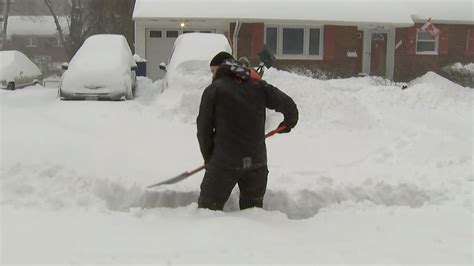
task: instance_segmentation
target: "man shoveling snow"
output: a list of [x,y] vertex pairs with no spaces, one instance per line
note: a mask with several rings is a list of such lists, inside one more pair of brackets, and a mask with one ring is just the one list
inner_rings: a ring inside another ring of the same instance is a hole
[[275,87],[261,80],[250,77],[250,71],[244,67],[228,53],[222,52],[214,57],[210,64],[213,75],[213,82],[205,90],[202,96],[199,113],[197,120],[198,139],[201,151],[206,164],[206,172],[201,185],[201,190],[198,202],[198,207],[216,210],[222,210],[235,185],[239,184],[240,194],[240,209],[256,207],[262,207],[267,183],[268,172],[265,139],[265,120],[266,108],[281,112],[284,116],[284,120],[279,127],[279,133],[288,133],[298,122],[298,110],[293,100],[287,95]]

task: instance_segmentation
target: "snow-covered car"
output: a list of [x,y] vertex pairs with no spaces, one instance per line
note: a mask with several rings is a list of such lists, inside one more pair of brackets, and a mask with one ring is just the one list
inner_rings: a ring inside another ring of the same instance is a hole
[[92,36],[87,39],[76,53],[69,63],[62,64],[65,71],[62,76],[59,89],[59,97],[63,100],[132,100],[134,94],[136,82],[136,75],[137,65],[133,58],[129,45],[123,35],[101,34]]
[[0,51],[0,85],[2,89],[14,90],[17,88],[21,88],[39,83],[42,78],[42,74],[39,68],[29,59],[23,53],[13,50],[8,51]]
[[168,64],[160,63],[160,69],[167,72],[163,79],[164,90],[170,87],[191,87],[198,88],[203,86],[211,80],[211,74],[209,64],[212,58],[218,53],[222,51],[232,53],[232,49],[227,38],[223,34],[207,33],[188,33],[180,35],[176,40]]

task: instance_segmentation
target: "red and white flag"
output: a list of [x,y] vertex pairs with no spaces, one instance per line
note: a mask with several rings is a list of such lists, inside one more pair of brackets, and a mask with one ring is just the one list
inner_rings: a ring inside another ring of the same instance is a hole
[[431,17],[420,29],[423,31],[428,32],[432,37],[436,37],[440,35],[441,31],[437,28],[431,22]]

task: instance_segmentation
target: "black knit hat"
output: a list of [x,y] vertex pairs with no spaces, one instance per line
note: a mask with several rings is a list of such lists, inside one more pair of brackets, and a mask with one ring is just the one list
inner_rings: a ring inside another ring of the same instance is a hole
[[233,57],[232,55],[228,53],[223,51],[214,56],[210,63],[210,66],[218,66],[222,64],[225,60],[229,59],[233,59]]

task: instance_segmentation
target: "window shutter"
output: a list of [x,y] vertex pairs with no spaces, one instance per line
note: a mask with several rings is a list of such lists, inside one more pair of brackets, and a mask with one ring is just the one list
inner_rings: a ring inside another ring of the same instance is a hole
[[448,53],[448,28],[446,27],[440,27],[441,33],[439,36],[439,49],[438,54],[441,55],[447,55]]
[[324,60],[334,60],[335,58],[335,28],[332,26],[326,26],[328,25],[324,26]]
[[263,23],[254,23],[252,28],[251,51],[251,58],[256,58],[263,47],[264,45],[264,32],[265,28]]
[[417,29],[418,28],[415,24],[415,26],[408,28],[406,32],[406,40],[405,44],[406,50],[408,55],[415,55],[416,53],[416,47]]
[[474,54],[474,29],[469,29],[468,31],[468,35],[467,52],[470,54]]

